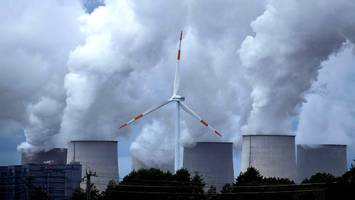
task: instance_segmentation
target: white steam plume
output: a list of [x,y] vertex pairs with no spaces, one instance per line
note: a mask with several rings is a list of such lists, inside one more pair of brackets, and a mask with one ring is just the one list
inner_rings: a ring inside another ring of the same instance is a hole
[[22,143],[18,148],[25,150],[36,150],[53,147],[54,143],[52,140],[53,135],[58,134],[61,117],[61,113],[65,105],[64,103],[65,95],[63,87],[63,78],[66,71],[66,64],[70,50],[80,43],[80,39],[79,24],[77,19],[83,12],[79,3],[72,1],[41,1],[37,0],[19,1],[6,0],[1,2],[0,13],[0,26],[2,27],[0,35],[0,120],[5,121],[15,121],[20,123],[25,129],[26,142]]
[[[170,141],[174,132],[174,115],[172,105],[145,118],[128,129],[118,130],[119,125],[142,111],[158,104],[171,96],[179,30],[184,29],[185,33],[183,44],[181,70],[181,93],[187,97],[187,103],[223,133],[225,141],[234,141],[239,138],[240,120],[249,107],[249,88],[242,75],[238,58],[235,53],[244,37],[250,32],[249,22],[261,13],[262,7],[261,1],[255,0],[253,4],[243,4],[239,1],[227,1],[222,4],[218,2],[192,1],[162,1],[105,1],[105,5],[96,9],[89,15],[82,18],[83,22],[81,28],[86,35],[86,41],[71,53],[68,63],[68,73],[65,77],[66,103],[60,133],[56,139],[62,146],[71,139],[114,139],[118,136],[139,134],[131,149],[131,153],[148,166],[156,166],[172,159],[173,146],[159,141]],[[184,142],[188,142],[219,139],[205,129],[197,121],[184,115]],[[145,156],[147,152],[156,159],[149,159]],[[211,11],[217,16],[210,16]]]
[[312,88],[312,92],[306,96],[307,101],[302,108],[300,115],[300,120],[297,132],[297,143],[326,144],[348,144],[348,162],[350,163],[354,160],[355,144],[355,125],[354,121],[355,117],[355,110],[354,106],[355,100],[355,95],[353,91],[353,87],[355,83],[355,62],[354,45],[347,43],[342,51],[336,55],[331,56],[329,60],[323,63],[324,67],[320,71],[318,82]]
[[321,67],[321,63],[339,50],[347,39],[353,39],[355,32],[355,21],[353,20],[355,16],[355,2],[347,0],[333,1],[308,1],[304,0],[298,1],[289,0],[283,1],[278,1],[270,0],[267,4],[265,12],[251,24],[256,36],[248,36],[244,41],[239,51],[241,61],[246,71],[246,76],[252,87],[251,97],[253,102],[247,125],[242,128],[245,133],[279,133],[290,132],[291,128],[289,122],[289,118],[297,114],[300,107],[305,101],[305,92],[309,90],[313,82],[317,80],[318,72]]

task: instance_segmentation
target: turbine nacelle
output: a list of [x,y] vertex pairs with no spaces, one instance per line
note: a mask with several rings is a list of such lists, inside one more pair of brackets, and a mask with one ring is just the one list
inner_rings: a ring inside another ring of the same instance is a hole
[[181,102],[185,100],[185,97],[178,95],[174,95],[168,100],[179,102]]

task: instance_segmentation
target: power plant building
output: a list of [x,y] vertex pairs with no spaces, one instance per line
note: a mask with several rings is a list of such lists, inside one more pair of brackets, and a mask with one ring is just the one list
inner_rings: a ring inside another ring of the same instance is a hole
[[70,164],[66,165],[60,164],[28,164],[24,165],[0,166],[0,200],[12,200],[35,199],[34,194],[39,191],[45,192],[51,200],[59,200],[68,199],[76,189],[80,188],[81,176],[81,164]]
[[308,178],[318,172],[329,173],[335,176],[341,176],[346,172],[347,168],[347,160],[346,145],[339,145],[332,144],[328,145],[297,145],[297,157],[298,179],[299,183],[306,178]]
[[216,187],[219,191],[226,183],[234,183],[233,157],[233,143],[217,142],[197,142],[195,146],[191,147],[184,147],[183,158],[183,168],[186,168],[193,175],[197,173],[202,176],[206,184],[206,188],[212,185]]
[[297,176],[296,167],[295,140],[295,136],[291,135],[243,135],[242,142],[241,170],[243,172],[247,170],[247,168],[252,167],[256,168],[263,176],[267,177],[271,177],[288,178],[292,180],[295,180]]
[[[118,181],[118,164],[117,145],[117,141],[88,140],[80,140],[76,141],[71,141],[69,144],[67,161],[68,163],[75,162],[79,162],[82,166],[82,177],[85,177],[86,173],[90,171],[96,173],[96,177],[92,177],[92,183],[94,183],[96,187],[99,191],[105,190],[110,180]],[[84,188],[86,187],[85,183],[82,183],[81,187]]]
[[47,151],[29,152],[24,152],[26,151],[21,152],[21,163],[22,165],[27,164],[66,164],[67,158],[67,149],[63,148],[54,148]]

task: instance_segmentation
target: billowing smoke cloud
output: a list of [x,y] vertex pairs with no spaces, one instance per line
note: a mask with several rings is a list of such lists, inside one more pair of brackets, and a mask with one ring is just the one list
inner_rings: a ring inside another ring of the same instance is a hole
[[312,86],[312,92],[306,96],[307,102],[303,106],[300,115],[300,120],[297,132],[297,143],[330,144],[348,144],[348,162],[351,163],[354,158],[355,132],[354,134],[355,126],[354,120],[355,116],[355,107],[354,109],[355,95],[353,92],[353,86],[355,82],[354,78],[355,74],[355,58],[353,48],[355,47],[347,42],[342,51],[336,55],[331,56],[329,60],[323,63],[324,67],[320,70],[318,82]]
[[[224,5],[217,2],[193,1],[140,1],[136,3],[131,1],[105,1],[105,5],[96,9],[92,14],[85,17],[82,28],[86,35],[86,42],[78,47],[71,53],[68,64],[69,72],[65,77],[66,103],[58,141],[63,145],[71,139],[113,139],[127,135],[139,135],[131,147],[132,154],[150,167],[172,160],[174,147],[171,143],[173,139],[175,115],[173,105],[168,106],[137,123],[128,129],[118,130],[119,125],[137,114],[171,97],[176,54],[179,31],[184,30],[181,76],[181,94],[187,97],[186,103],[203,116],[224,134],[224,141],[234,141],[238,139],[240,113],[247,112],[249,91],[238,64],[239,60],[236,54],[242,40],[251,31],[249,22],[262,12],[262,4],[238,5],[241,1],[227,1]],[[220,139],[204,128],[195,119],[183,114],[183,139],[185,143],[210,140],[220,141]],[[148,152],[154,160],[150,159],[146,156]],[[210,16],[211,11],[217,16]]]
[[0,120],[6,121],[10,120],[20,122],[25,128],[26,142],[20,145],[20,149],[30,149],[35,150],[39,147],[44,148],[52,147],[54,144],[51,140],[53,135],[58,134],[61,117],[61,113],[64,107],[65,93],[63,87],[63,78],[66,71],[66,67],[67,57],[70,50],[80,43],[80,39],[79,24],[78,17],[83,13],[81,7],[77,2],[65,1],[58,2],[54,1],[44,1],[32,0],[19,3],[12,1],[2,1],[0,9],[0,22],[2,27],[0,41],[0,65],[1,69],[0,80]]
[[[131,146],[131,150],[134,156],[140,160],[145,166],[153,166],[162,168],[168,166],[172,166],[172,161],[174,158],[174,145],[173,134],[169,133],[170,131],[168,127],[161,124],[161,122],[153,120],[151,124],[144,126],[140,134],[132,144]],[[152,150],[154,146],[153,154],[154,152],[154,156],[152,156],[151,152],[146,150]],[[160,140],[152,139],[153,138],[161,138]]]
[[339,51],[346,40],[354,38],[354,26],[355,28],[354,16],[355,2],[346,0],[326,2],[322,1],[268,1],[265,12],[251,24],[256,36],[248,36],[244,41],[239,52],[242,63],[245,68],[247,78],[252,87],[251,97],[253,102],[247,125],[243,127],[243,131],[249,133],[279,133],[290,132],[291,128],[289,122],[289,118],[297,114],[299,109],[305,101],[305,92],[311,88],[312,83],[316,81],[323,61],[327,60],[329,56]]

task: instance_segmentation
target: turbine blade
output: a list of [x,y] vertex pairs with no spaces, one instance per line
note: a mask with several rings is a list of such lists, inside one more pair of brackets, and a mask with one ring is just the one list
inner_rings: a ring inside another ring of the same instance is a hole
[[160,105],[149,109],[144,112],[137,115],[129,121],[121,125],[120,128],[123,128],[134,122],[147,115],[155,111],[173,101],[171,100],[167,100],[169,101],[166,101],[161,104]]
[[179,46],[177,54],[177,63],[176,67],[174,80],[173,93],[174,96],[177,95],[179,89],[180,83],[180,66],[181,50],[181,45],[183,33],[183,31],[180,32],[180,37]]
[[182,102],[180,102],[180,104],[183,110],[198,120],[205,126],[211,129],[213,132],[214,133],[221,137],[222,137],[222,134],[210,125],[209,125],[207,121],[202,119],[199,115],[185,104]]

